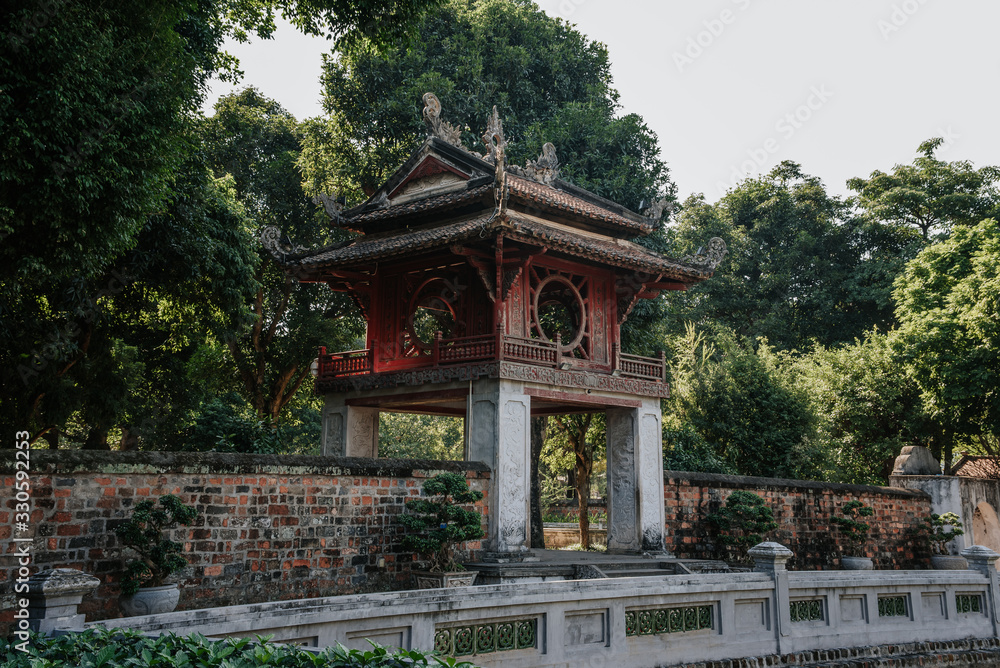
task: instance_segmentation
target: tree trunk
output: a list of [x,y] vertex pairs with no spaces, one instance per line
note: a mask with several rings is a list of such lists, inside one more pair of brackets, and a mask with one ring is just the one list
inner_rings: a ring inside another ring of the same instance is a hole
[[577,475],[577,494],[579,510],[579,530],[582,549],[587,550],[591,547],[589,513],[590,481],[591,463],[589,459],[581,458],[578,450],[576,467]]
[[110,450],[108,442],[108,429],[96,426],[90,429],[86,440],[82,447],[83,450]]
[[544,445],[546,429],[548,421],[546,417],[536,417],[531,419],[531,469],[530,492],[530,546],[535,549],[544,549],[544,535],[540,495],[541,495],[539,471],[540,454]]

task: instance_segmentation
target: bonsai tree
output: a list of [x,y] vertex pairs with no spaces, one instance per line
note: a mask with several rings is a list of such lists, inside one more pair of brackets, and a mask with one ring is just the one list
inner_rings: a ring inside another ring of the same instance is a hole
[[854,500],[845,504],[841,509],[842,517],[832,516],[830,520],[840,531],[848,541],[850,556],[863,557],[863,548],[870,530],[870,525],[860,519],[864,517],[870,517],[874,515],[874,510],[859,500]]
[[132,516],[113,530],[124,546],[137,554],[138,558],[127,561],[121,585],[122,593],[128,596],[135,594],[141,587],[161,587],[167,577],[187,566],[187,560],[181,555],[182,545],[165,537],[164,532],[178,525],[190,525],[197,516],[197,510],[182,503],[178,496],[166,495],[159,498],[159,508],[150,500],[142,500],[134,506]]
[[740,490],[732,493],[727,499],[725,505],[716,512],[709,515],[707,519],[715,528],[720,541],[726,548],[728,552],[737,551],[737,561],[746,561],[746,550],[763,541],[763,536],[777,528],[777,524],[774,520],[773,513],[763,498],[750,492]]
[[929,518],[924,518],[922,529],[933,555],[948,555],[947,543],[957,537],[964,535],[963,525],[957,514],[949,512],[942,515],[931,514]]
[[481,515],[477,512],[463,508],[461,504],[473,503],[483,498],[482,492],[470,490],[464,476],[456,473],[446,473],[432,477],[425,482],[422,489],[424,495],[431,498],[406,501],[406,507],[411,513],[400,516],[401,523],[412,532],[404,537],[403,544],[405,548],[430,557],[430,570],[436,572],[448,572],[465,569],[453,558],[456,543],[482,538],[484,534],[481,524]]

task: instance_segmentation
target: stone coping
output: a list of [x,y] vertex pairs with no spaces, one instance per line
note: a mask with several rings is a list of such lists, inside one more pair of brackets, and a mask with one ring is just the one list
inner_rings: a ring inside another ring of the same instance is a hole
[[[491,470],[485,463],[473,462],[407,459],[384,459],[291,455],[276,455],[232,453],[164,451],[103,451],[34,449],[30,451],[32,474],[69,474],[85,472],[115,474],[216,474],[321,475],[335,475],[410,477],[442,472],[475,473],[487,478]],[[4,458],[0,463],[0,472],[10,474],[14,472],[14,458]]]
[[686,481],[696,485],[718,488],[731,488],[735,489],[760,488],[830,491],[840,494],[869,494],[907,498],[931,498],[928,494],[920,490],[870,485],[863,485],[804,480],[744,476],[668,470],[664,472],[665,480]]

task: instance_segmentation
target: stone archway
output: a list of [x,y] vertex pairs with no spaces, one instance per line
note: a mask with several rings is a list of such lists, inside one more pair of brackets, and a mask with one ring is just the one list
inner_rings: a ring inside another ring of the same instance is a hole
[[984,546],[995,551],[1000,551],[1000,519],[994,509],[989,503],[981,502],[975,508],[972,520],[972,535],[974,544]]

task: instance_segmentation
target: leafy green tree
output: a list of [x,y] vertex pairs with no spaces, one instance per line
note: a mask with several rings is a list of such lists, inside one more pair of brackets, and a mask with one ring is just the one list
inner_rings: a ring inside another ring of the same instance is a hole
[[1000,181],[1000,168],[991,165],[976,170],[969,161],[944,162],[934,155],[944,142],[943,138],[933,138],[922,143],[918,149],[918,156],[911,165],[896,165],[890,174],[877,170],[867,179],[856,178],[848,180],[848,187],[858,193],[860,207],[873,219],[887,223],[915,228],[926,242],[935,233],[947,233],[957,225],[974,225],[985,218],[996,215],[1000,202],[1000,193],[995,185]]
[[714,450],[715,454],[743,475],[814,479],[827,477],[830,465],[816,440],[816,421],[806,396],[794,386],[783,370],[787,360],[762,343],[756,350],[740,344],[731,332],[719,329],[711,338],[689,325],[685,336],[675,339],[675,351],[670,371],[672,394],[665,407],[672,426],[691,426]]
[[[335,349],[349,346],[363,332],[363,323],[349,299],[320,284],[299,284],[275,264],[260,245],[255,267],[255,290],[248,303],[252,318],[250,324],[226,342],[241,383],[241,390],[259,416],[275,421],[309,376],[311,363],[321,345]],[[221,99],[215,106],[215,115],[204,122],[203,131],[206,153],[217,175],[232,177],[236,195],[258,235],[265,226],[277,226],[296,243],[308,247],[330,243],[337,232],[331,228],[325,215],[303,193],[297,162],[301,148],[299,126],[292,115],[251,87]]]
[[853,340],[867,329],[891,319],[891,309],[884,295],[872,295],[849,287],[864,259],[864,249],[858,247],[848,204],[828,194],[818,178],[805,175],[797,164],[786,161],[765,176],[746,180],[712,206],[699,196],[690,198],[683,204],[675,227],[669,233],[677,255],[687,254],[713,236],[722,237],[730,252],[713,277],[688,291],[668,294],[670,332],[680,335],[684,321],[723,323],[749,342],[763,337],[778,350],[807,350],[814,341],[826,345]]
[[379,414],[379,456],[389,458],[405,458],[443,460],[462,460],[464,456],[464,424],[462,418],[383,412]]
[[837,479],[847,483],[885,485],[902,446],[918,445],[941,451],[941,430],[924,411],[918,386],[899,364],[891,349],[889,335],[873,330],[854,343],[827,349],[820,346],[790,362],[788,370],[797,388],[808,397],[819,425],[819,439],[836,462]]
[[430,90],[440,97],[446,119],[464,128],[463,141],[469,149],[482,150],[480,137],[493,104],[498,107],[509,143],[508,158],[519,165],[538,156],[544,142],[554,142],[565,174],[581,185],[632,208],[661,195],[674,196],[666,165],[660,160],[655,136],[635,114],[616,118],[618,94],[611,86],[610,65],[605,46],[588,40],[568,24],[547,16],[528,0],[447,0],[440,8],[429,11],[418,24],[416,41],[380,52],[354,49],[326,58],[323,79],[327,118],[309,123],[307,147],[303,159],[312,192],[338,193],[357,199],[373,192],[408,156],[425,134],[421,113],[422,95]]
[[[1000,230],[996,221],[986,220],[974,226],[956,226],[947,240],[929,246],[910,262],[896,283],[895,296],[900,327],[891,340],[893,349],[920,389],[926,410],[955,437],[971,440],[987,454],[1000,453],[1000,306],[996,297],[1000,292]],[[943,455],[949,465],[951,460],[950,443],[946,443]]]

